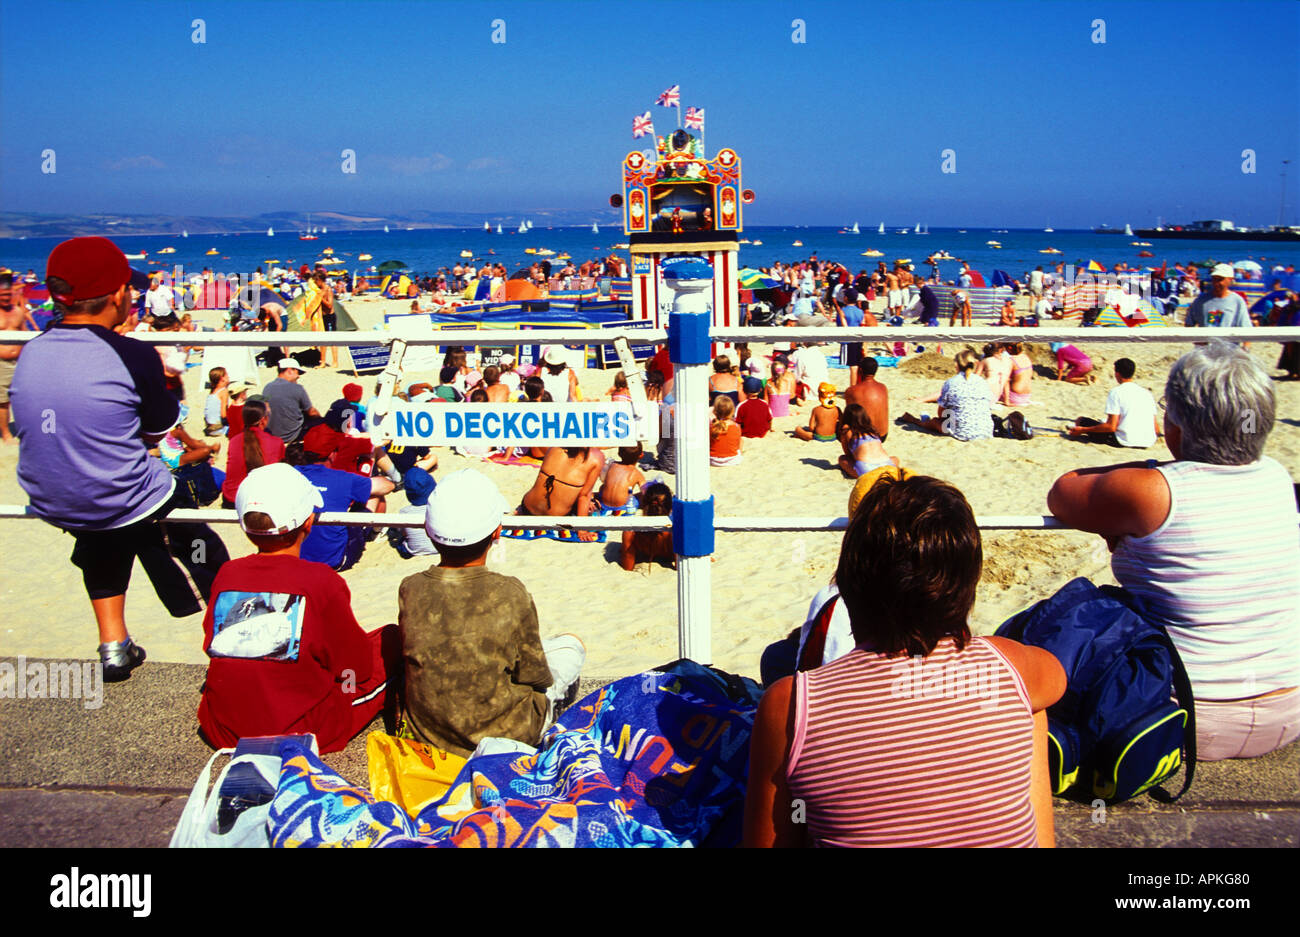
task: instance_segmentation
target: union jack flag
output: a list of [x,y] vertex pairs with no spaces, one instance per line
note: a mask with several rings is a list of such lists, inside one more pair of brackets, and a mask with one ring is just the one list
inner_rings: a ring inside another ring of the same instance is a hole
[[703,133],[705,113],[703,108],[687,107],[685,114],[684,121],[686,128],[702,131]]
[[673,85],[662,93],[657,100],[657,105],[665,107],[676,107],[680,108],[680,85]]
[[653,126],[650,111],[646,111],[643,115],[635,116],[633,122],[633,137],[637,138],[648,135],[653,135]]

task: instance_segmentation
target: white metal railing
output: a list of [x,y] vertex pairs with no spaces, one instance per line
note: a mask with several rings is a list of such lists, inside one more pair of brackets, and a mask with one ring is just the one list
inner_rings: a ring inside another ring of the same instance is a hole
[[[708,336],[714,342],[864,342],[922,341],[929,344],[997,341],[1174,344],[1221,340],[1243,342],[1300,341],[1300,327],[1267,327],[1246,329],[1069,327],[1065,328],[984,327],[762,327],[709,329]],[[597,329],[503,330],[304,332],[195,332],[131,333],[134,338],[155,345],[311,347],[387,343],[400,339],[408,345],[460,345],[606,344],[622,337],[640,343],[664,343],[668,330],[620,329],[615,325]],[[711,660],[707,562],[700,566],[700,557],[678,557],[679,654],[707,663]],[[670,531],[669,518],[636,516],[565,518],[504,515],[503,524],[511,528],[610,531]],[[847,517],[713,517],[713,530],[724,532],[836,531],[847,527]],[[692,419],[679,420],[679,490],[689,469],[695,487],[708,476],[708,449]],[[319,519],[324,524],[409,528],[423,525],[417,515],[324,512]],[[705,407],[699,400],[708,366],[674,364],[680,387],[679,407],[703,418]],[[1071,529],[1052,516],[989,515],[975,518],[981,530]],[[177,522],[236,523],[234,510],[174,510],[168,518]],[[0,519],[37,519],[24,505],[0,505]],[[34,339],[40,333],[0,331],[0,344],[20,344]]]

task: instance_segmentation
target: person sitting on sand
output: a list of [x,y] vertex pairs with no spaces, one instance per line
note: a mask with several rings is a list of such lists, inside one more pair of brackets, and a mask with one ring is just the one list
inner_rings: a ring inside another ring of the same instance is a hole
[[993,425],[988,383],[974,374],[976,356],[973,349],[966,348],[955,356],[956,375],[945,382],[939,394],[930,400],[939,404],[938,412],[933,418],[923,414],[920,418],[905,412],[897,421],[901,424],[911,424],[941,435],[946,434],[963,441],[993,438]]
[[709,378],[709,404],[712,405],[718,396],[723,395],[730,397],[734,405],[739,406],[740,402],[740,383],[736,375],[733,371],[729,357],[725,355],[720,355],[713,360],[713,368],[714,372]]
[[741,462],[743,451],[743,438],[740,425],[733,420],[735,408],[730,396],[720,395],[715,399],[713,406],[713,419],[710,426],[710,463],[713,467],[735,464]]
[[[524,496],[515,514],[532,516],[571,516],[586,517],[591,515],[593,504],[593,494],[603,463],[598,450],[588,447],[561,448],[553,447],[546,450],[534,484]],[[584,543],[596,540],[596,534],[580,530],[579,537]]]
[[[968,622],[983,564],[980,534],[971,507],[956,488],[928,476],[897,481],[883,476],[871,487],[850,519],[835,576],[857,646],[840,659],[774,682],[762,697],[753,727],[744,819],[745,846],[1052,846],[1052,804],[1046,769],[1046,709],[1066,692],[1066,673],[1052,654],[1002,637],[972,637]],[[959,692],[929,693],[930,680],[952,671],[981,674],[980,687]],[[963,797],[951,797],[951,778],[963,778]],[[792,815],[792,801],[804,809]]]
[[1025,352],[1023,343],[1016,342],[1007,344],[1007,349],[1011,356],[1011,373],[1001,401],[1004,405],[1017,407],[1029,405],[1032,401],[1030,397],[1033,368],[1033,361]]
[[269,406],[262,400],[252,400],[243,407],[243,415],[246,421],[241,432],[230,437],[227,453],[225,478],[222,484],[222,508],[234,508],[235,499],[239,486],[248,474],[260,467],[282,461],[285,455],[285,445],[282,440],[266,431],[269,415]]
[[398,592],[400,635],[405,678],[402,717],[406,728],[416,739],[467,758],[484,738],[507,738],[535,746],[554,718],[556,706],[575,690],[585,657],[585,647],[576,635],[567,633],[542,641],[534,602],[523,582],[488,569],[487,554],[498,538],[508,505],[491,480],[469,468],[445,477],[427,500],[425,530],[440,555],[439,564],[403,580]]
[[740,424],[743,438],[762,438],[770,431],[772,423],[772,414],[769,404],[761,398],[762,382],[757,378],[747,375],[743,380],[742,388],[746,398],[737,410],[735,419]]
[[829,381],[829,370],[824,356],[817,342],[807,342],[793,352],[790,357],[790,365],[795,374],[796,386],[794,403],[800,404],[822,384]]
[[833,384],[826,382],[818,386],[819,404],[811,410],[807,427],[797,427],[793,432],[795,438],[806,441],[833,441],[837,439],[838,427],[843,413],[836,403],[836,390]]
[[498,361],[500,381],[508,390],[511,400],[516,399],[519,393],[522,379],[516,369],[516,360],[514,355],[506,353],[499,356]]
[[1056,379],[1074,384],[1089,384],[1095,382],[1096,376],[1093,372],[1093,361],[1088,355],[1074,345],[1062,342],[1051,342],[1049,346],[1056,357],[1057,367]]
[[[624,570],[633,571],[639,562],[652,562],[664,560],[676,566],[671,531],[646,531],[640,532],[628,530],[622,534],[620,565]],[[640,498],[642,516],[670,517],[672,506],[672,493],[663,482],[653,482],[643,488]]]
[[785,417],[790,415],[789,405],[796,390],[796,381],[793,373],[789,368],[788,359],[783,355],[776,355],[771,364],[771,378],[764,387],[765,398],[769,406],[773,418]]
[[1130,359],[1122,358],[1115,362],[1114,374],[1117,386],[1109,392],[1106,403],[1107,420],[1103,422],[1082,416],[1066,431],[1070,437],[1087,441],[1100,442],[1117,447],[1149,448],[1163,433],[1154,398],[1148,390],[1133,382],[1136,370],[1135,363]]
[[573,402],[581,399],[577,374],[570,365],[568,350],[559,345],[552,345],[547,347],[542,357],[542,366],[537,373],[556,402]]
[[[346,438],[320,423],[306,433],[300,451],[289,451],[286,458],[322,494],[324,510],[331,512],[365,511],[382,513],[385,509],[384,497],[396,487],[388,478],[364,476],[355,472],[331,468],[326,464],[338,449],[340,442]],[[337,571],[347,570],[358,561],[369,539],[367,527],[356,526],[318,525],[302,544],[301,556],[309,561],[320,562]]]
[[209,392],[204,402],[204,412],[205,436],[225,435],[228,428],[226,424],[226,413],[229,403],[227,388],[230,383],[227,370],[221,366],[209,370],[208,388]]
[[313,485],[291,467],[281,463],[256,468],[240,484],[235,505],[242,530],[258,551],[253,555],[226,562],[216,576],[203,624],[205,653],[210,658],[197,715],[204,739],[214,747],[232,747],[243,737],[314,733],[321,753],[339,752],[386,707],[388,672],[398,666],[396,629],[391,625],[366,633],[353,615],[348,587],[336,572],[300,556],[303,543],[312,530],[322,497]]
[[1000,317],[997,326],[1013,327],[1017,325],[1015,313],[1015,303],[1013,297],[1007,297],[1004,301],[1000,313]]
[[858,365],[858,381],[847,388],[844,393],[846,405],[857,404],[863,407],[882,442],[887,438],[887,427],[889,423],[888,388],[876,379],[879,367],[877,360],[871,356],[865,356]]
[[860,404],[849,404],[845,410],[839,431],[839,437],[845,452],[838,460],[839,467],[847,478],[856,479],[879,467],[900,464],[897,458],[889,456],[883,447],[881,439],[865,409]]
[[521,385],[522,393],[517,397],[518,402],[540,402],[543,394],[546,390],[545,385],[539,376],[534,375],[524,379]]
[[605,396],[609,398],[611,402],[618,401],[632,401],[626,376],[621,370],[614,375],[611,387],[605,392]]
[[[396,512],[403,517],[418,516],[423,522],[429,497],[436,487],[436,482],[429,472],[413,466],[403,475],[404,489],[409,503]],[[403,558],[408,559],[416,556],[436,555],[436,550],[422,524],[416,527],[390,528],[390,540]]]
[[988,343],[983,346],[983,356],[976,366],[976,374],[984,378],[989,386],[991,401],[997,401],[1002,398],[1009,381],[1012,367],[1010,356],[1005,343]]
[[639,443],[632,447],[619,447],[618,452],[619,461],[615,463],[608,463],[597,499],[603,508],[622,514],[633,513],[638,507],[636,497],[631,493],[633,489],[644,484],[646,479],[639,467],[639,461],[643,454],[643,446]]
[[483,383],[482,388],[485,392],[487,401],[493,403],[505,403],[511,400],[511,390],[501,379],[501,369],[496,366],[487,366],[483,372]]
[[1286,467],[1263,453],[1277,413],[1274,385],[1267,372],[1250,353],[1230,343],[1215,342],[1186,353],[1172,366],[1165,387],[1166,443],[1174,460],[1157,464],[1147,461],[1075,470],[1058,478],[1048,495],[1048,509],[1066,525],[1103,536],[1112,553],[1112,572],[1144,618],[1167,631],[1186,668],[1196,700],[1197,756],[1204,761],[1261,756],[1300,738],[1300,641],[1296,640],[1296,611],[1300,606],[1300,540],[1296,535],[1296,487]]

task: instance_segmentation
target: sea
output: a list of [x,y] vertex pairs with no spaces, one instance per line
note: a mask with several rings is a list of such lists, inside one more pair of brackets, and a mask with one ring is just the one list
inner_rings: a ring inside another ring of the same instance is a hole
[[[1077,230],[1053,231],[993,228],[936,228],[917,234],[913,226],[888,226],[882,236],[874,227],[855,234],[849,228],[785,226],[749,227],[741,234],[740,267],[761,267],[816,258],[840,262],[853,271],[874,269],[879,260],[909,259],[921,269],[926,256],[943,250],[956,259],[939,263],[942,280],[956,279],[963,258],[988,279],[996,269],[1021,279],[1040,264],[1049,272],[1057,262],[1085,264],[1092,259],[1109,268],[1122,261],[1134,268],[1180,262],[1233,262],[1253,259],[1267,272],[1275,265],[1300,264],[1300,243],[1153,240],[1150,247],[1134,246],[1139,237]],[[169,269],[181,264],[187,274],[209,268],[219,274],[249,274],[260,267],[313,265],[328,247],[345,269],[358,274],[387,261],[397,261],[418,275],[452,267],[467,251],[471,258],[504,263],[510,272],[543,258],[527,249],[554,251],[546,258],[556,265],[559,255],[570,254],[575,262],[627,251],[617,247],[628,239],[618,226],[601,227],[598,233],[587,227],[534,228],[522,234],[516,230],[444,229],[332,231],[313,241],[299,240],[298,232],[247,234],[133,235],[114,238],[126,254],[148,253],[145,259],[131,261],[138,270]],[[43,277],[45,260],[61,238],[0,239],[0,265],[22,272],[31,269]],[[869,250],[881,251],[884,256],[862,256]],[[1153,258],[1138,257],[1141,250],[1151,251]],[[159,253],[170,246],[175,253]]]

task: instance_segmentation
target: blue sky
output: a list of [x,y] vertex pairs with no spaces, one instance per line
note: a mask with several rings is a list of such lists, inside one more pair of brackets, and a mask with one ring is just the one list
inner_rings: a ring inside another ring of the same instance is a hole
[[[748,224],[899,224],[1079,227],[1221,216],[1251,225],[1277,222],[1283,159],[1289,159],[1287,221],[1299,221],[1300,4],[1289,2],[787,2],[510,3],[490,2],[22,2],[0,4],[0,209],[238,215],[277,210],[400,211],[407,208],[514,213],[555,207],[598,208],[619,185],[619,161],[632,148],[631,117],[650,108],[660,133],[675,125],[675,111],[652,106],[662,89],[680,83],[683,103],[707,109],[707,150],[735,147],[757,200],[745,213]],[[343,149],[356,151],[357,173],[341,172]],[[944,149],[956,151],[956,173],[940,172]],[[46,148],[56,151],[56,173],[40,172]],[[1255,150],[1256,173],[1241,172],[1245,149]],[[206,43],[191,42],[195,18],[203,18]],[[505,43],[491,42],[496,19],[505,20]],[[1092,42],[1097,19],[1105,20],[1105,44]],[[791,41],[801,19],[806,42]]]

